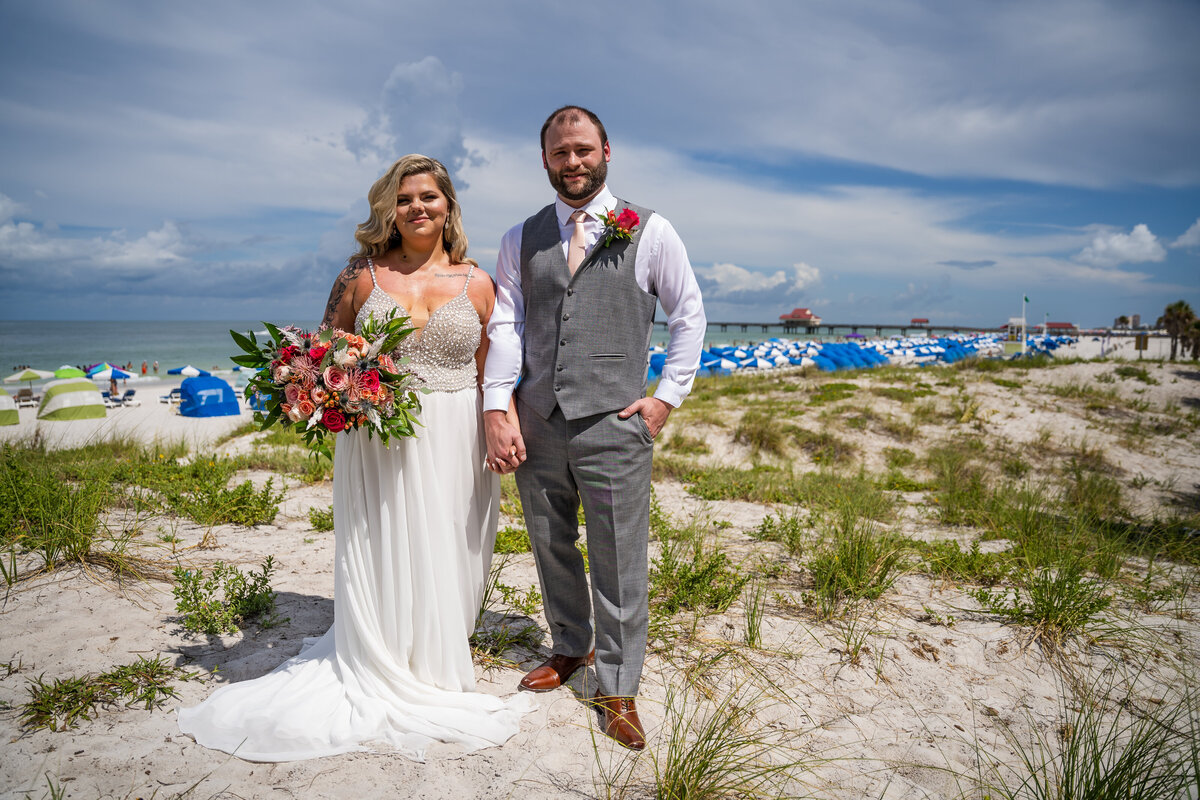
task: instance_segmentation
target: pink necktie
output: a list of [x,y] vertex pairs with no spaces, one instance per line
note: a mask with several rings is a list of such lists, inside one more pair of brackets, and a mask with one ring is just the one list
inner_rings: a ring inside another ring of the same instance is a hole
[[573,275],[584,259],[586,254],[586,236],[583,224],[587,217],[586,212],[581,209],[574,212],[570,218],[575,225],[568,245],[567,262],[569,272]]

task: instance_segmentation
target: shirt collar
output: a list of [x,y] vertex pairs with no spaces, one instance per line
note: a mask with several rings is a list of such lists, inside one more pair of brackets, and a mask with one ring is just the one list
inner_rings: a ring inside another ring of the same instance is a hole
[[[606,184],[600,191],[583,209],[593,218],[601,215],[607,210],[615,209],[617,201]],[[556,195],[555,203],[557,217],[560,227],[566,227],[570,221],[570,216],[577,210],[566,204],[562,199]]]

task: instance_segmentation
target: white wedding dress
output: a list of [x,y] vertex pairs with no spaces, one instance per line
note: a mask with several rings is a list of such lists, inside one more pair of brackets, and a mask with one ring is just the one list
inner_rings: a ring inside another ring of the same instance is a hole
[[[221,687],[199,706],[178,710],[179,727],[199,743],[253,761],[289,761],[368,749],[368,743],[387,743],[409,758],[423,760],[426,746],[435,741],[455,743],[468,751],[504,743],[519,730],[520,716],[534,707],[527,694],[504,699],[474,691],[474,670],[468,644],[486,580],[497,526],[499,482],[483,465],[486,452],[474,358],[482,327],[464,286],[461,294],[434,312],[423,330],[404,339],[398,351],[431,392],[422,396],[421,426],[415,437],[391,441],[389,448],[360,432],[338,434],[334,461],[335,597],[333,626],[296,656],[263,677]],[[399,305],[376,285],[355,321],[358,329],[370,313],[385,314]]]

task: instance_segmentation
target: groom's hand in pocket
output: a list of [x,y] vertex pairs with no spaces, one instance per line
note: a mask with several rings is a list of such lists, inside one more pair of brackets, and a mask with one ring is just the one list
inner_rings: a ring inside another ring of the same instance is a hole
[[493,471],[502,474],[511,473],[526,460],[526,449],[519,429],[510,422],[505,411],[499,410],[484,411],[484,424],[487,443],[487,467]]
[[617,414],[622,419],[627,419],[635,413],[641,414],[652,438],[656,438],[665,424],[667,417],[674,407],[665,402],[653,397],[644,397],[636,401]]

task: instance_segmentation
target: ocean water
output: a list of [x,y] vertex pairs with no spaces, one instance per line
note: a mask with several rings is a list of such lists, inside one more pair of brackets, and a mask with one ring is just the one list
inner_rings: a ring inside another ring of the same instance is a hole
[[[52,370],[66,364],[84,367],[104,361],[121,366],[131,362],[137,375],[144,360],[149,365],[158,360],[163,377],[167,369],[188,364],[208,370],[229,370],[234,366],[230,358],[239,352],[229,334],[230,329],[242,332],[263,330],[262,321],[234,321],[50,321],[28,322],[0,321],[0,377],[10,374],[15,367],[27,365],[37,369]],[[777,328],[764,333],[759,326],[751,326],[747,332],[734,325],[727,332],[710,325],[706,338],[706,344],[745,344],[783,335]],[[277,320],[276,325],[293,324],[310,330],[318,324],[316,320]],[[657,324],[652,334],[652,343],[665,345],[669,334]],[[823,338],[789,334],[787,338]],[[824,340],[836,338],[825,335]]]
[[[17,365],[27,365],[37,369],[52,370],[66,364],[85,367],[104,361],[121,366],[131,362],[138,375],[143,361],[150,365],[157,360],[164,377],[167,369],[190,364],[208,370],[216,369],[229,370],[234,366],[229,357],[240,353],[229,334],[230,328],[240,332],[264,330],[261,321],[129,321],[49,321],[27,322],[0,321],[0,373],[6,377]],[[316,321],[287,321],[276,324],[295,324],[305,327],[315,327]]]

